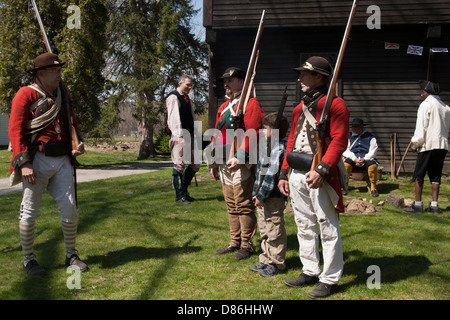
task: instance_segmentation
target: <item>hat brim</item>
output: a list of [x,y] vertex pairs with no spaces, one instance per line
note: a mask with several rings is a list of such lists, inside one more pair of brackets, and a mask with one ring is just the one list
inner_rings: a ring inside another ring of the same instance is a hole
[[245,80],[245,78],[237,76],[233,76],[235,75],[231,76],[223,76],[216,79],[219,80],[223,80],[229,78],[235,78]]
[[300,71],[305,71],[316,72],[320,74],[324,75],[328,77],[332,75],[331,74],[327,72],[323,71],[319,69],[313,68],[312,69],[306,68],[302,66],[301,67],[293,68],[291,69],[294,71],[298,73],[302,72]]
[[65,59],[57,64],[52,64],[41,66],[37,68],[33,68],[28,70],[28,72],[33,73],[37,71],[53,67],[63,67],[65,65],[67,61]]

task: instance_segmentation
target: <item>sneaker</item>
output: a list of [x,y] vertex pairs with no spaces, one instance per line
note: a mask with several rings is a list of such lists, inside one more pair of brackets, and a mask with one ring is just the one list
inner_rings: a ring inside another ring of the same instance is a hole
[[79,268],[80,271],[83,272],[89,270],[89,269],[85,262],[84,262],[79,258],[77,254],[72,254],[68,259],[66,256],[65,265],[68,266],[73,266]]
[[378,197],[379,195],[378,191],[375,189],[371,191],[372,198],[373,197]]
[[432,212],[436,214],[440,214],[441,212],[439,206],[431,206],[431,203],[428,208],[424,211],[428,212]]
[[47,273],[45,269],[41,267],[35,259],[34,259],[32,260],[31,260],[25,265],[23,267],[27,274],[34,275],[44,275]]
[[301,286],[317,283],[319,280],[319,278],[315,276],[310,276],[303,273],[301,273],[298,278],[286,280],[285,283],[287,285],[293,287],[303,287]]
[[252,271],[259,272],[259,270],[263,269],[268,266],[268,265],[261,262],[260,262],[254,266],[250,267],[251,272]]
[[423,212],[423,207],[421,206],[417,206],[413,203],[411,207],[405,208],[403,211],[406,213],[411,213],[422,214]]
[[277,267],[271,264],[268,264],[266,268],[262,269],[261,268],[258,272],[261,276],[268,277],[272,276],[278,273],[279,271]]
[[331,285],[320,282],[319,283],[319,284],[315,289],[308,293],[311,298],[323,298],[328,296],[333,293],[336,289],[337,285]]
[[196,199],[192,197],[188,194],[190,193],[186,193],[184,197],[186,201],[187,200],[189,202],[194,202],[195,200]]
[[183,197],[181,198],[177,200],[176,199],[176,203],[187,205],[191,203],[185,198]]
[[235,255],[234,258],[238,260],[241,260],[249,258],[253,253],[253,252],[245,248],[241,248]]
[[239,249],[236,247],[230,246],[232,245],[227,245],[225,248],[219,249],[214,252],[216,253],[214,254],[219,255],[227,253],[233,252]]

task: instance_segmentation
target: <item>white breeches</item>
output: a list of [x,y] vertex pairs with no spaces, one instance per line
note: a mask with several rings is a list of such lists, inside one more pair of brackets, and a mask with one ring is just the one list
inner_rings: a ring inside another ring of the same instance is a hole
[[33,167],[36,177],[36,185],[31,185],[23,179],[23,196],[20,211],[19,221],[24,222],[31,222],[36,220],[40,208],[43,191],[46,189],[56,202],[61,215],[62,222],[76,222],[78,219],[78,210],[75,201],[75,194],[73,174],[73,170],[69,156],[49,157],[38,151],[33,161]]
[[[298,228],[299,254],[304,273],[311,276],[318,276],[321,282],[328,284],[337,284],[342,275],[343,269],[343,252],[339,226],[339,219],[335,208],[325,188],[313,189],[309,188],[305,180],[305,173],[293,169],[289,179],[290,197],[295,216],[295,220]],[[323,272],[321,269],[319,251],[319,235],[322,243],[323,261]]]

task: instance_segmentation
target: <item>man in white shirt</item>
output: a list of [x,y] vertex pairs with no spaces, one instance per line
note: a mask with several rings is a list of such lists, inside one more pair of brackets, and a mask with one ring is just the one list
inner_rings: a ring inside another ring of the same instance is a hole
[[428,81],[420,81],[421,96],[424,100],[420,105],[417,114],[417,118],[415,132],[411,140],[412,144],[411,150],[419,152],[417,158],[413,179],[415,182],[415,201],[412,206],[403,210],[408,213],[423,213],[422,193],[424,182],[424,177],[428,172],[432,190],[432,201],[426,211],[436,213],[440,213],[438,202],[439,188],[441,181],[442,170],[446,154],[449,149],[448,137],[450,125],[450,107],[443,102],[438,95],[440,91],[439,84]]
[[349,176],[351,176],[354,167],[359,167],[363,168],[367,171],[371,186],[371,195],[377,198],[379,194],[377,190],[378,167],[376,158],[378,147],[376,138],[369,132],[364,129],[364,123],[362,119],[358,118],[354,118],[351,124],[352,130],[349,135],[349,140],[347,149],[343,154],[345,167]]
[[[172,151],[172,159],[174,163],[173,175],[173,184],[175,191],[175,202],[183,204],[189,204],[196,199],[189,196],[188,188],[193,178],[200,168],[200,162],[198,158],[195,154],[196,150],[194,135],[194,112],[188,95],[193,86],[193,80],[191,76],[184,74],[179,78],[177,89],[171,92],[166,100],[168,116],[167,124],[171,135],[169,145]],[[182,154],[184,152],[189,154]]]

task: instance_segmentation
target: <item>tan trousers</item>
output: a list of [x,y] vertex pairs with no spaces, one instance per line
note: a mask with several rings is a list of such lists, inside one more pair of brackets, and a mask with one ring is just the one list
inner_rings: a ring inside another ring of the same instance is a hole
[[240,165],[240,168],[236,170],[228,170],[225,165],[220,165],[219,171],[222,184],[224,197],[227,207],[230,231],[230,245],[235,247],[248,249],[253,252],[253,247],[251,242],[256,232],[257,225],[257,221],[255,213],[255,207],[252,198],[252,192],[254,181],[249,168],[244,165]]
[[262,253],[259,257],[259,261],[265,264],[271,264],[276,265],[279,270],[283,270],[286,268],[285,264],[285,260],[287,245],[287,238],[284,218],[285,200],[281,198],[267,198],[263,207],[257,207],[258,219],[258,225],[261,237],[261,243]]
[[[378,170],[378,166],[375,164],[371,164],[367,169],[369,179],[371,186],[371,191],[377,189]],[[352,165],[346,162],[344,162],[345,167],[348,174],[350,176],[352,175],[353,167]]]

